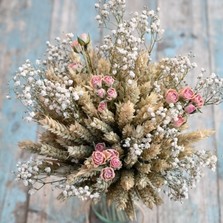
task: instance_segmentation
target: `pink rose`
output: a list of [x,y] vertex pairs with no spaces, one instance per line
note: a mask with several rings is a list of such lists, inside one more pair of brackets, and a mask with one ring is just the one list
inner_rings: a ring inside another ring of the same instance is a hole
[[89,44],[90,42],[90,38],[89,34],[84,33],[82,34],[78,37],[78,41],[80,45],[85,46]]
[[118,159],[119,155],[119,154],[117,150],[113,149],[107,149],[103,151],[104,156],[105,154],[106,160],[106,161],[111,159],[112,158],[117,157]]
[[101,88],[97,90],[97,94],[100,98],[104,98],[104,97],[106,93],[105,89]]
[[95,146],[95,150],[98,151],[103,152],[106,148],[106,147],[105,143],[97,143]]
[[179,127],[186,122],[185,118],[181,116],[178,116],[178,120],[173,122],[173,124],[175,127]]
[[117,150],[113,149],[107,149],[106,151],[111,154],[111,158],[115,157],[119,157],[119,152]]
[[71,45],[74,51],[74,52],[79,53],[82,51],[81,47],[78,41],[76,40],[75,39]]
[[190,87],[186,87],[180,90],[180,95],[183,99],[188,100],[192,99],[194,97],[194,93],[192,89]]
[[103,180],[108,181],[112,180],[115,176],[115,174],[114,169],[110,167],[105,167],[107,168],[103,168],[101,171],[101,172],[100,176]]
[[117,97],[117,93],[115,89],[113,88],[109,88],[107,91],[107,95],[108,95],[107,99],[110,100],[115,99]]
[[201,108],[204,104],[204,101],[201,95],[198,94],[194,96],[191,100],[195,105],[197,108]]
[[103,101],[101,101],[98,106],[98,111],[101,112],[102,112],[107,109],[107,102]]
[[79,63],[72,63],[68,65],[68,67],[74,70],[76,70],[80,68],[81,68],[81,64]]
[[102,152],[98,151],[94,151],[92,154],[92,161],[94,165],[94,166],[98,167],[96,166],[103,165],[105,162],[105,156]]
[[122,164],[118,157],[113,157],[112,159],[111,157],[110,163],[110,167],[111,167],[115,169],[120,169],[122,165]]
[[176,90],[172,89],[169,89],[166,93],[165,95],[166,101],[168,104],[171,103],[176,103],[178,101],[179,97],[179,96]]
[[104,76],[103,78],[103,82],[108,86],[110,86],[114,83],[114,79],[110,76],[106,75],[108,76]]
[[193,113],[196,109],[196,107],[192,104],[187,105],[184,109],[185,111],[185,112],[189,114]]
[[112,155],[108,150],[104,150],[103,153],[105,156],[106,161],[110,159],[112,156]]
[[102,85],[102,80],[101,76],[95,75],[93,77],[92,75],[91,82],[91,83],[94,88],[99,87],[103,86]]

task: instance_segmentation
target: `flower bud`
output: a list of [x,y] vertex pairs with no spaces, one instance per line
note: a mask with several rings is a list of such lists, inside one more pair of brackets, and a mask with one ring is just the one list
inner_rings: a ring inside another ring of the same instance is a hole
[[103,86],[102,85],[102,77],[98,75],[93,75],[95,76],[92,76],[91,81],[91,85],[95,88]]
[[108,167],[104,168],[101,170],[101,172],[100,177],[105,181],[110,181],[111,180],[115,177],[115,173],[113,169],[114,168]]
[[102,112],[107,109],[107,102],[105,101],[101,101],[98,106],[98,111],[101,112]]
[[113,157],[112,159],[111,157],[110,163],[110,167],[111,167],[115,169],[120,169],[122,165],[122,164],[118,157]]
[[106,91],[102,88],[101,88],[97,90],[97,94],[100,98],[104,98],[104,97],[106,93]]
[[166,101],[168,104],[172,103],[176,103],[178,101],[179,97],[179,96],[176,90],[172,89],[170,89],[166,92],[165,97]]
[[196,107],[192,104],[188,104],[190,105],[187,105],[184,109],[186,113],[191,114],[196,111]]
[[174,127],[178,127],[177,128],[183,125],[186,121],[184,117],[180,116],[179,115],[177,121],[174,121],[173,123]]
[[105,163],[105,156],[102,152],[98,151],[94,151],[92,154],[92,161],[95,167],[102,165]]
[[80,53],[82,51],[81,46],[77,40],[74,40],[72,44],[71,45],[75,53]]
[[110,76],[107,75],[103,77],[103,82],[108,86],[112,86],[113,82],[114,84],[114,79]]
[[192,89],[190,87],[186,87],[180,90],[180,95],[183,99],[188,100],[192,99],[194,97],[194,93]]
[[90,38],[89,34],[84,33],[82,34],[78,37],[78,43],[82,46],[87,46],[90,42]]
[[117,93],[115,89],[116,88],[109,88],[107,91],[107,99],[110,100],[115,99],[117,97]]
[[95,150],[98,151],[103,152],[106,148],[106,147],[105,143],[97,143],[95,146]]
[[201,95],[198,94],[194,96],[191,101],[194,103],[197,108],[201,108],[204,104],[204,100]]

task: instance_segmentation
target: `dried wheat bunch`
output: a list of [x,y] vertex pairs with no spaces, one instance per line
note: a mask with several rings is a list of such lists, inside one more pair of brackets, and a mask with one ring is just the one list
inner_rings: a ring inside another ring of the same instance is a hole
[[[96,18],[100,24],[108,27],[112,16],[116,19],[116,26],[111,26],[112,31],[111,35],[105,36],[103,44],[94,50],[91,46],[91,40],[89,34],[83,34],[73,41],[73,34],[67,34],[65,39],[56,38],[56,45],[47,42],[46,59],[36,61],[36,67],[28,60],[20,67],[14,78],[17,97],[21,100],[28,109],[28,121],[32,120],[42,126],[37,143],[26,141],[20,142],[19,147],[39,155],[38,157],[27,162],[18,164],[17,177],[30,187],[32,192],[49,183],[62,190],[58,198],[63,199],[72,196],[77,196],[83,199],[98,199],[105,194],[108,201],[116,203],[117,207],[126,211],[130,219],[135,218],[133,203],[140,198],[149,208],[162,203],[161,192],[168,191],[168,195],[171,199],[180,200],[187,198],[189,189],[200,179],[202,168],[206,166],[215,169],[216,157],[210,152],[194,148],[194,143],[213,134],[213,130],[201,130],[193,132],[188,131],[188,119],[202,110],[204,106],[221,102],[223,98],[222,88],[223,81],[214,74],[205,78],[202,74],[197,76],[197,80],[194,86],[189,86],[186,82],[185,78],[190,71],[195,68],[197,64],[191,62],[189,56],[181,56],[173,58],[164,58],[157,62],[152,62],[150,57],[154,44],[159,40],[161,33],[159,18],[153,10],[143,10],[141,14],[136,13],[129,19],[125,12],[125,0],[111,0],[104,4],[100,2],[95,5],[99,13]],[[144,40],[146,35],[150,39],[149,43]],[[45,181],[46,177],[53,180]]]

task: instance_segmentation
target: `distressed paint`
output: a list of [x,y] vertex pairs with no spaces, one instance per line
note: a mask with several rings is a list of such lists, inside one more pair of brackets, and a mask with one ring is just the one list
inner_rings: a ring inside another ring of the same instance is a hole
[[96,12],[94,5],[97,1],[95,0],[88,0],[84,1],[75,1],[76,7],[76,12],[75,16],[76,20],[75,25],[74,23],[75,31],[76,35],[80,35],[82,33],[89,33],[91,37],[93,44],[98,44],[100,40],[100,36],[98,24],[96,20],[95,19],[97,13]]
[[[54,41],[54,38],[58,36],[61,37],[66,33],[71,32],[76,36],[82,34],[80,33],[86,32],[90,34],[94,45],[99,42],[99,37],[97,28],[97,24],[94,20],[95,16],[96,16],[93,2],[89,0],[85,1],[76,1],[65,0],[61,1],[54,1],[53,8],[51,16],[51,27],[49,35],[49,41]],[[51,191],[50,187],[46,187],[41,191],[34,195],[30,197],[29,207],[28,214],[27,223],[40,222],[47,222],[51,223],[55,222],[64,223],[77,222],[79,223],[87,221],[85,217],[87,211],[85,210],[84,205],[79,199],[75,198],[69,199],[69,201],[63,202],[57,200],[56,198],[58,195],[58,191]],[[83,12],[84,12],[87,7],[87,17],[83,16]]]
[[[214,1],[207,0],[207,8],[209,21],[209,31],[211,40],[210,41],[211,63],[211,68],[212,72],[215,72],[223,78],[223,50],[222,52],[223,46],[222,38],[223,32],[223,22],[222,24],[223,17],[222,12],[223,2],[220,0],[212,0]],[[215,108],[213,112],[214,112],[215,123],[216,133],[216,139],[215,137],[216,142],[218,159],[218,166],[217,170],[218,176],[218,188],[219,202],[218,206],[219,210],[219,214],[222,222],[223,214],[223,177],[223,145],[222,141],[223,135],[223,104]]]
[[[100,37],[95,20],[94,1],[90,0],[81,1],[73,0],[44,1],[32,0],[9,1],[3,0],[0,4],[0,32],[1,38],[0,43],[1,49],[0,56],[1,60],[0,69],[0,91],[5,93],[7,89],[5,84],[11,77],[16,68],[28,57],[32,60],[43,55],[45,40],[50,40],[67,32],[72,32],[77,35],[87,31],[91,35],[94,44],[100,43]],[[17,142],[26,138],[35,139],[35,125],[25,124],[22,120],[23,108],[16,100],[5,101],[2,93],[0,100],[0,121],[1,125],[0,136],[0,223],[21,223],[26,222],[26,214],[29,223],[41,222],[58,223],[76,222],[80,223],[85,221],[84,211],[78,216],[79,210],[84,210],[84,206],[76,199],[72,199],[65,203],[57,202],[55,199],[57,194],[46,188],[41,192],[33,196],[29,200],[25,189],[13,182],[13,177],[9,172],[15,168],[16,161],[26,156],[17,150]],[[223,4],[221,0],[198,0],[194,1],[184,0],[175,1],[155,0],[131,0],[131,4],[127,1],[132,12],[136,11],[146,5],[153,9],[157,7],[157,1],[161,9],[160,13],[162,24],[166,30],[163,42],[158,45],[156,57],[171,56],[181,53],[185,54],[190,51],[196,54],[196,62],[207,69],[223,75],[222,54],[223,46],[222,39],[223,33],[222,14]],[[153,210],[144,209],[145,213],[145,222],[164,223],[179,223],[183,222],[200,223],[222,223],[223,190],[223,145],[221,141],[223,136],[222,117],[223,106],[207,109],[202,116],[193,121],[199,126],[209,128],[216,127],[217,131],[216,137],[197,145],[216,148],[219,159],[217,175],[207,171],[202,181],[197,188],[192,190],[188,201],[183,204],[172,203],[166,199],[163,206]],[[204,120],[204,116],[210,117]]]
[[[38,41],[41,38],[45,41],[50,25],[47,18],[51,10],[51,6],[49,1],[45,1],[44,5],[37,1],[8,1],[1,1],[1,27],[0,31],[1,39],[1,48],[0,57],[3,58],[1,66],[1,78],[3,75],[6,86],[7,81],[11,79],[17,67],[28,57],[31,59],[37,57],[39,53],[43,51],[44,45],[39,45]],[[26,215],[27,199],[26,192],[23,187],[14,182],[14,177],[11,173],[16,167],[16,162],[21,159],[22,153],[18,150],[17,145],[18,141],[26,138],[35,139],[35,135],[36,129],[35,125],[27,124],[22,120],[24,110],[21,104],[14,100],[5,100],[5,97],[7,88],[5,86],[4,93],[0,99],[2,104],[1,109],[1,133],[0,138],[1,142],[0,159],[0,222],[3,223],[21,223],[25,222]],[[36,19],[36,16],[40,17],[39,11],[41,11],[41,18]],[[7,70],[5,66],[9,66]]]
[[[196,55],[195,60],[199,66],[207,68],[209,70],[210,63],[209,58],[208,33],[208,28],[206,6],[206,1],[187,1],[183,0],[177,1],[163,1],[159,0],[159,4],[161,9],[161,21],[165,27],[166,31],[163,40],[158,47],[159,52],[158,57],[179,55],[186,54],[191,51]],[[166,200],[165,201],[167,205],[160,206],[159,219],[159,223],[170,222],[178,223],[187,221],[194,223],[201,222],[199,223],[220,222],[218,202],[218,188],[216,183],[217,179],[217,174],[207,170],[205,172],[205,176],[195,189],[191,190],[189,199],[182,204],[173,203]],[[200,115],[196,116],[192,121],[195,130],[199,125],[199,128],[214,128],[212,108],[208,108]],[[215,150],[213,142],[213,138],[210,139],[196,145],[197,147]],[[190,76],[189,83],[193,83],[193,72]],[[210,117],[209,119],[204,119],[205,116]],[[172,10],[164,10],[169,7]],[[194,72],[199,72],[199,69]]]

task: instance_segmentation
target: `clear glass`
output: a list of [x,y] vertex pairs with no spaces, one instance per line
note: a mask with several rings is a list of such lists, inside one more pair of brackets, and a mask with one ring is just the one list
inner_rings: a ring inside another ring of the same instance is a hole
[[136,220],[133,221],[129,220],[129,219],[126,214],[123,210],[118,210],[114,204],[110,204],[110,205],[107,203],[106,198],[103,197],[98,203],[93,203],[92,201],[91,208],[91,215],[94,215],[90,218],[92,219],[91,223],[131,223],[144,222],[144,215],[142,210],[137,204],[136,209]]
[[105,223],[126,223],[130,222],[124,211],[120,210],[117,210],[117,209],[114,204],[108,205],[104,198],[102,201],[101,201],[96,204],[94,204],[92,203],[91,207],[92,211],[95,215],[100,221],[98,222]]

